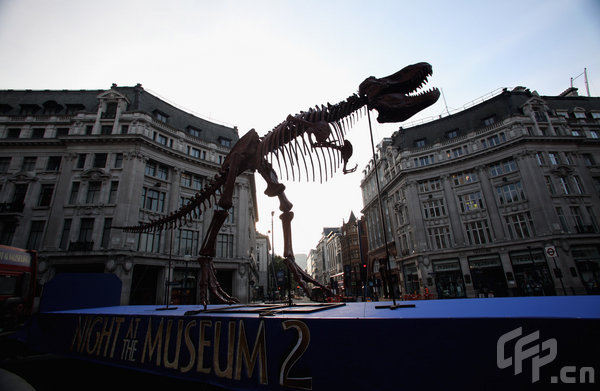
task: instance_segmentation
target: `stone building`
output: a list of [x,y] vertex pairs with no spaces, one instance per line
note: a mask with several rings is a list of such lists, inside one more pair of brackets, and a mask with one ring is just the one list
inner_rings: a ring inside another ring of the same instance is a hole
[[[134,87],[112,86],[109,90],[0,91],[0,243],[39,251],[39,277],[41,285],[59,272],[114,272],[123,282],[121,304],[162,304],[168,296],[173,303],[192,303],[196,302],[199,271],[195,258],[213,214],[212,207],[180,228],[140,234],[126,233],[116,227],[133,225],[163,216],[185,204],[217,171],[227,153],[239,138],[237,129],[210,122],[179,109],[146,91],[139,84]],[[258,219],[254,175],[242,175],[237,179],[233,208],[218,237],[215,267],[223,288],[244,301],[250,298],[249,281],[255,278],[255,223]]]
[[386,254],[374,173],[379,172],[394,283],[403,294],[423,294],[426,290],[440,298],[580,294],[600,294],[600,98],[578,96],[572,88],[557,96],[541,96],[521,86],[510,90],[506,89],[486,100],[450,116],[409,128],[402,128],[380,144],[377,159],[366,168],[361,186],[369,237],[369,255],[372,272],[377,273],[377,261]]
[[347,222],[344,222],[340,228],[341,233],[340,235],[341,255],[343,267],[345,296],[359,296],[363,295],[361,274],[361,266],[362,262],[367,260],[367,249],[366,234],[363,220],[358,220],[352,211]]

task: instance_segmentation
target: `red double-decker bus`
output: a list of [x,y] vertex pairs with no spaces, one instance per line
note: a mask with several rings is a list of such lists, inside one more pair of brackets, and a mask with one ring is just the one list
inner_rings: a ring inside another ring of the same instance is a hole
[[31,314],[33,307],[35,292],[35,287],[37,264],[37,252],[33,250],[27,250],[1,245],[0,246],[0,332],[13,330],[24,321],[27,316]]

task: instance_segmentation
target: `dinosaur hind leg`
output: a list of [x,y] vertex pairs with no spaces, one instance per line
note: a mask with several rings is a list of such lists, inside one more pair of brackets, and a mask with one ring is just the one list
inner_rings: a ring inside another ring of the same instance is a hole
[[222,289],[217,279],[213,260],[216,255],[216,243],[218,232],[229,214],[226,210],[215,210],[214,215],[203,243],[198,260],[201,265],[201,276],[199,284],[200,292],[200,299],[201,303],[205,308],[209,302],[209,291],[219,300],[227,304],[239,303],[238,299],[230,295]]
[[284,262],[306,294],[310,296],[310,292],[307,284],[311,283],[320,287],[325,291],[332,295],[332,291],[318,282],[305,272],[296,264],[292,246],[291,222],[293,218],[294,214],[291,210],[293,205],[287,198],[284,192],[285,186],[279,183],[277,176],[271,165],[264,159],[258,170],[267,183],[267,190],[265,194],[271,197],[277,196],[279,200],[280,205],[282,225],[284,237]]

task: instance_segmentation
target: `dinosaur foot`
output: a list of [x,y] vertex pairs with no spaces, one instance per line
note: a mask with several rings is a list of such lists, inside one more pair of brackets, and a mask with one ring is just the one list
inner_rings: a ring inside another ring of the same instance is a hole
[[230,295],[222,289],[216,277],[216,273],[212,259],[201,259],[201,263],[203,268],[199,284],[200,290],[200,303],[206,308],[210,301],[210,295],[211,295],[222,303],[230,305],[240,303],[240,301],[235,297]]
[[293,275],[299,286],[301,287],[308,297],[310,297],[310,290],[308,287],[308,283],[311,283],[319,287],[329,296],[333,296],[333,292],[327,287],[318,282],[298,266],[293,256],[289,256],[284,259],[284,262]]

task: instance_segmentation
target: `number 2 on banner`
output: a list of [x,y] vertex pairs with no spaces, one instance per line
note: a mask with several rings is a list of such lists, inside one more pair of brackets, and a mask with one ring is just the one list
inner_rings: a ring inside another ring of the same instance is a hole
[[297,320],[287,320],[282,322],[283,329],[286,330],[293,328],[298,332],[298,337],[297,342],[283,362],[280,373],[279,382],[281,386],[307,390],[312,390],[312,377],[290,377],[289,373],[294,365],[306,351],[310,342],[310,331],[308,327],[304,322]]

